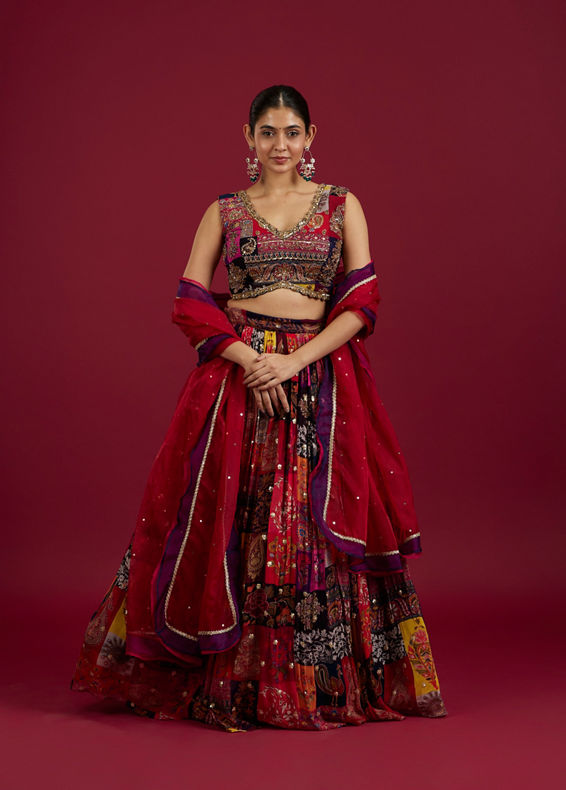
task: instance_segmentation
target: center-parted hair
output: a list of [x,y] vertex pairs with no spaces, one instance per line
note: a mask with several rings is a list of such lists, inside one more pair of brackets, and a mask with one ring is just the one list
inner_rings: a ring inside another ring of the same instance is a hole
[[302,119],[305,126],[305,132],[308,133],[311,121],[307,102],[300,92],[291,86],[285,85],[274,85],[261,91],[253,100],[250,107],[249,116],[249,123],[252,135],[254,134],[255,126],[257,121],[265,111],[272,108],[285,107],[291,109]]

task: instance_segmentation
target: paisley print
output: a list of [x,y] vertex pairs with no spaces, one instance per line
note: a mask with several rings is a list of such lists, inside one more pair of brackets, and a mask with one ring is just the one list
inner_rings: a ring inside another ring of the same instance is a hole
[[296,606],[296,611],[300,618],[305,628],[309,629],[312,628],[323,608],[315,595],[311,594],[312,595],[307,594]]
[[341,237],[344,218],[344,203],[339,203],[333,211],[329,221],[329,227],[336,235]]
[[218,199],[223,227],[224,242],[221,259],[225,264],[232,299],[250,298],[280,288],[286,288],[300,292],[312,298],[328,301],[334,278],[340,262],[342,247],[342,231],[345,201],[348,188],[334,185],[319,184],[316,190],[310,210],[293,228],[283,232],[264,220],[257,212],[245,191],[222,194]]
[[[446,714],[420,604],[404,556],[402,572],[380,574],[351,572],[348,558],[323,536],[312,519],[307,491],[309,476],[317,462],[319,450],[315,426],[318,391],[324,376],[324,362],[318,359],[283,384],[290,406],[290,420],[258,412],[251,389],[242,418],[244,437],[236,525],[239,538],[239,614],[242,631],[240,640],[226,651],[205,655],[192,667],[181,661],[143,661],[125,653],[130,546],[126,551],[109,590],[88,625],[71,688],[125,701],[136,714],[161,719],[193,719],[228,732],[245,731],[264,726],[321,731],[371,721],[398,721],[408,715],[439,717]],[[324,321],[279,318],[227,306],[226,313],[243,341],[258,352],[288,352],[311,340],[324,327]],[[310,225],[300,230],[308,235]]]
[[248,574],[251,579],[254,579],[260,575],[261,570],[265,563],[265,545],[264,543],[265,535],[257,534],[250,542],[250,546],[247,565]]

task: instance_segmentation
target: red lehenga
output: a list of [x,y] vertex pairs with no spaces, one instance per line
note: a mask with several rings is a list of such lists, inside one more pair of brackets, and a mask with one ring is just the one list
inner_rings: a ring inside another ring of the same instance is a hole
[[[126,702],[136,713],[162,719],[193,719],[232,732],[264,726],[322,730],[370,721],[399,720],[407,715],[446,716],[426,627],[405,557],[422,551],[408,473],[395,434],[377,392],[363,340],[373,331],[379,296],[373,261],[362,269],[334,274],[327,314],[322,320],[281,318],[226,306],[227,294],[212,293],[196,282],[182,277],[172,316],[200,355],[182,390],[169,429],[152,467],[134,531],[114,579],[88,625],[70,688]],[[354,310],[365,325],[350,341],[284,383],[291,412],[271,417],[258,411],[252,391],[242,382],[243,368],[219,356],[230,343],[241,340],[258,351],[288,353],[310,340],[343,310]]]

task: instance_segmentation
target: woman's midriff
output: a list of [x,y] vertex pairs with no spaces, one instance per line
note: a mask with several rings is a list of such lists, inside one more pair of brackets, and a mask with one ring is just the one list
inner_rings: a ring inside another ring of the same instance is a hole
[[229,299],[226,304],[229,307],[237,307],[242,309],[274,316],[298,319],[305,318],[320,319],[324,317],[326,310],[326,301],[307,296],[286,288],[280,288],[252,298],[240,299]]

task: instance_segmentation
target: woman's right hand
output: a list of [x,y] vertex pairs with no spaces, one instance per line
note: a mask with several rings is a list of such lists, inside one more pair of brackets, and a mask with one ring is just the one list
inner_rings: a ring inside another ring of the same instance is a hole
[[289,412],[289,406],[287,397],[281,384],[275,386],[266,390],[260,390],[254,387],[251,387],[255,397],[258,409],[263,410],[270,416],[274,416],[274,406],[280,416],[284,416],[285,412]]
[[[281,417],[290,410],[288,400],[282,384],[278,384],[273,387],[265,390],[260,390],[255,387],[250,387],[254,394],[257,406],[260,411],[264,411],[270,416],[274,416],[274,409],[276,409]],[[244,375],[252,371],[253,360],[259,355],[255,352],[246,359],[248,360],[241,363],[244,370]]]

